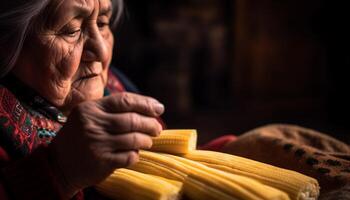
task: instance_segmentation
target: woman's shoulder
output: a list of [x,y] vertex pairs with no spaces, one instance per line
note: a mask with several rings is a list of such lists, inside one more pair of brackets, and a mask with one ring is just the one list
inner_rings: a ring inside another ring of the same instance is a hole
[[[15,152],[15,148],[20,147],[14,143],[21,144],[21,153],[25,154],[30,151],[29,146],[31,145],[22,145],[24,143],[31,143],[32,138],[30,137],[32,131],[32,127],[28,126],[25,122],[28,117],[27,112],[12,92],[7,88],[3,85],[0,85],[0,145],[4,148],[11,154],[19,154]],[[13,141],[13,143],[6,143],[9,141]],[[26,134],[28,137],[24,137]]]
[[117,68],[113,66],[111,66],[108,73],[108,81],[106,87],[106,91],[107,89],[109,93],[113,93],[126,91],[135,93],[139,93],[139,91],[135,84],[120,70]]
[[5,117],[3,116],[11,117],[15,115],[18,116],[19,113],[20,115],[20,111],[23,110],[21,105],[17,98],[16,97],[8,88],[1,84],[0,85],[0,117]]
[[[34,115],[33,115],[28,106],[23,104],[16,96],[14,93],[5,86],[0,84],[0,146],[6,149],[7,152],[13,157],[20,157],[28,154],[38,145],[46,142],[52,138],[45,136],[51,134],[51,133],[47,128],[43,129],[39,128],[41,123],[42,127],[48,125],[49,121],[44,118],[38,118]],[[46,137],[40,138],[40,134]],[[55,127],[54,124],[50,126]]]

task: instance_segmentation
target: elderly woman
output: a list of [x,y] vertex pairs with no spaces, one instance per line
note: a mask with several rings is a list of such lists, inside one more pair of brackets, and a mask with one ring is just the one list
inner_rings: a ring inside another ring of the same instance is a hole
[[[114,40],[111,29],[116,24],[123,8],[122,1],[118,0],[6,0],[1,3],[0,14],[0,181],[0,199],[90,199],[95,194],[82,191],[106,178],[116,168],[125,167],[138,161],[138,150],[150,148],[152,144],[151,136],[157,136],[163,128],[158,119],[164,111],[164,106],[155,99],[127,92],[128,85],[118,72],[114,73],[109,68],[111,60]],[[350,158],[350,147],[346,144],[315,131],[299,127],[286,125],[274,125],[255,129],[235,139],[232,135],[218,139],[201,148],[228,152],[304,173],[318,179],[322,188],[326,192],[343,187],[344,196],[350,196]],[[330,192],[325,198],[343,198]]]
[[[138,160],[138,149],[148,149],[152,144],[151,137],[159,134],[163,128],[156,118],[164,112],[164,106],[153,98],[118,91],[123,91],[122,83],[109,70],[114,40],[111,29],[120,15],[123,2],[110,0],[6,0],[1,2],[0,15],[0,73],[1,77],[0,90],[0,199],[68,199],[81,196],[81,190],[97,183],[107,177],[115,168],[128,166]],[[103,97],[106,93],[116,93],[117,94]]]

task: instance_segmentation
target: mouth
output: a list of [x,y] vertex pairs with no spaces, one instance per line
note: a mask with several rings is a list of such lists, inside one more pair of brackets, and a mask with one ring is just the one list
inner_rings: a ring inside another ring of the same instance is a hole
[[103,67],[98,63],[81,63],[80,68],[81,69],[77,72],[77,76],[75,80],[78,82],[87,81],[91,79],[93,79],[102,75],[103,71]]
[[98,74],[94,73],[86,75],[85,75],[81,77],[76,81],[79,81],[86,80],[94,78],[98,76]]

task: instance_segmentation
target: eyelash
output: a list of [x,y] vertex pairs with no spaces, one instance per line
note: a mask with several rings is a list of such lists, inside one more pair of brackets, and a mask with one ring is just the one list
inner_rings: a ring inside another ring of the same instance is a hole
[[[77,39],[81,37],[82,31],[82,29],[81,28],[73,30],[68,28],[67,29],[62,31],[61,34],[62,35],[67,37],[70,38],[74,39],[77,38]],[[101,21],[96,23],[98,27],[101,31],[104,30],[105,27],[109,27],[109,22],[105,22]]]
[[109,23],[103,22],[97,22],[97,25],[100,29],[105,27],[109,26]]
[[77,29],[79,30],[69,31],[67,31],[62,34],[64,34],[70,37],[76,37],[79,32],[80,35],[81,29]]

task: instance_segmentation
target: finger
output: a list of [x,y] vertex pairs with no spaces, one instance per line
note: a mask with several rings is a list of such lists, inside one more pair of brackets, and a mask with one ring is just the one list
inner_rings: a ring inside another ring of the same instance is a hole
[[161,115],[164,111],[164,105],[162,104],[158,101],[153,98],[140,95],[131,93],[123,92],[121,93],[117,93],[117,94],[106,97],[98,101],[104,111],[109,113],[132,112],[136,112],[145,115],[153,117],[157,117]]
[[137,132],[146,134],[152,136],[158,136],[159,134],[162,130],[162,126],[156,118],[144,116],[136,113],[123,113],[121,114],[110,114],[105,118],[108,122],[105,129],[108,132],[112,134],[117,134],[128,133]]
[[122,134],[118,135],[113,135],[109,138],[108,143],[109,146],[115,151],[137,150],[142,149],[148,149],[152,147],[152,139],[150,136],[140,133],[135,132],[137,133]]
[[138,151],[121,151],[123,152],[119,152],[109,153],[105,155],[105,158],[108,162],[113,168],[120,168],[129,166],[134,164],[138,162],[139,160],[139,156]]

